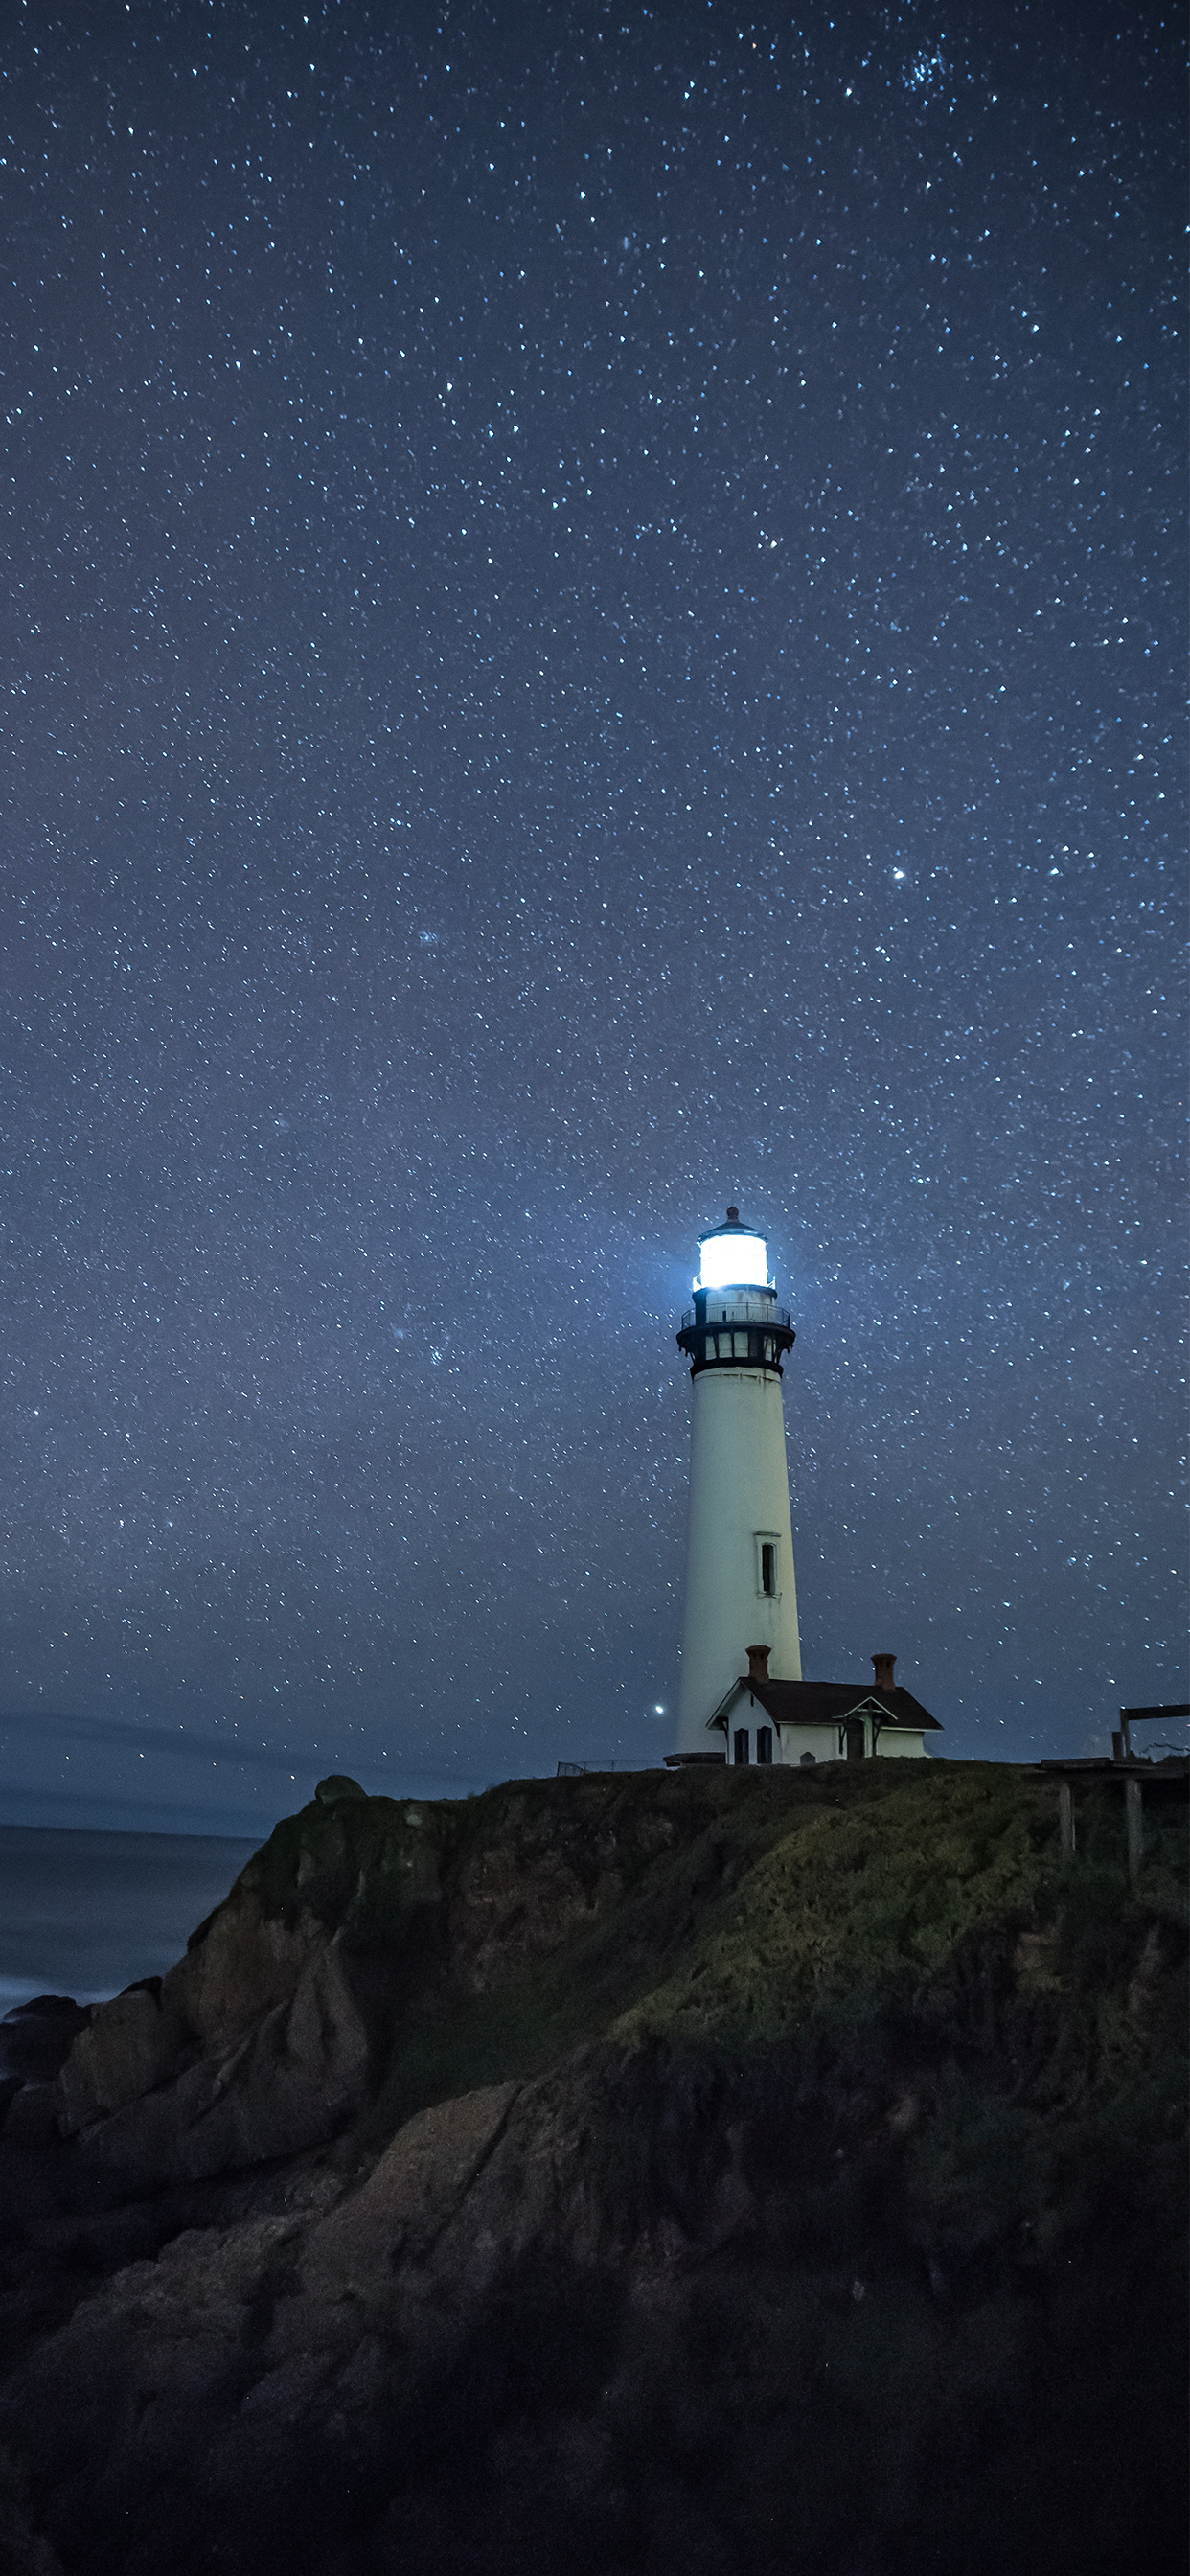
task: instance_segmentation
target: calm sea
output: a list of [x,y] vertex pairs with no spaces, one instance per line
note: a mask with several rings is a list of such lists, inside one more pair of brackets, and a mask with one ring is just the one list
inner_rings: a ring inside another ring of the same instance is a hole
[[184,1952],[188,1935],[226,1894],[257,1845],[250,1839],[0,1826],[0,2014],[40,1993],[66,1994],[81,2002],[110,1997],[138,1977],[163,1973]]

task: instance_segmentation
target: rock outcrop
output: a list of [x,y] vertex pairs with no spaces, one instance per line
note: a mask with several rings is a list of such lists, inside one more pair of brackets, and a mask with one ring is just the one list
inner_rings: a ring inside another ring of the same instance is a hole
[[10,2140],[34,2144],[48,2142],[57,2132],[61,2109],[55,2081],[77,2035],[88,2027],[91,2010],[66,1997],[45,1993],[11,2009],[0,2022],[0,2123]]
[[1050,1787],[1013,1772],[871,1765],[825,1781],[716,1778],[525,1784],[452,1809],[336,1800],[283,1825],[170,1976],[116,1999],[77,2036],[59,2084],[68,2137],[39,2152],[0,2141],[16,2221],[0,2304],[11,2363],[1,2413],[13,2569],[39,2576],[399,2576],[901,2576],[1109,2576],[1179,2564],[1177,2358],[1184,2096],[1184,1855],[1178,1817],[1153,1831],[1144,1884],[1129,1895],[1114,1809],[1087,1807],[1078,1869],[1062,1862]]
[[[185,1957],[163,1980],[149,1980],[95,2010],[71,2048],[58,2080],[62,2134],[82,2137],[88,2151],[139,2184],[200,2177],[298,2151],[335,2133],[366,2098],[370,2061],[369,2035],[360,1995],[353,1990],[350,1937],[326,1912],[327,1880],[342,1913],[365,1900],[366,1858],[350,1868],[341,1801],[312,1810],[306,1839],[299,1844],[285,1904],[268,1901],[268,1859],[251,1862],[224,1905],[193,1935]],[[389,1876],[407,1892],[409,1919],[417,1920],[426,1892],[420,1840],[404,1855],[399,1826],[384,1853]]]
[[89,2025],[90,2009],[67,1997],[45,1994],[10,2009],[0,2024],[0,2080],[17,2083],[54,2080],[77,2034]]
[[333,1779],[248,1865],[227,1900],[192,1937],[185,1957],[163,1980],[146,1980],[94,2011],[75,2039],[58,2080],[61,2132],[138,2185],[193,2179],[289,2154],[333,2136],[362,2108],[387,2061],[397,2016],[412,2000],[431,2007],[437,1993],[481,1995],[514,1982],[616,1906],[630,1876],[706,1822],[701,1809],[677,1798],[637,1814],[622,1796],[618,1818],[591,1839],[520,1791],[505,1797],[499,1834],[477,1834],[465,1810],[367,1799],[354,1783]]

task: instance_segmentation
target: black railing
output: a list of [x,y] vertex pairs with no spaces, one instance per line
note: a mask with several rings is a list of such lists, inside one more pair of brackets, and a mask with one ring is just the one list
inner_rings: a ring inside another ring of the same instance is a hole
[[763,1322],[689,1324],[676,1337],[680,1348],[690,1359],[692,1376],[713,1368],[750,1367],[781,1376],[783,1355],[792,1347],[796,1335],[788,1324],[767,1320]]
[[[790,1310],[775,1308],[763,1321],[763,1328],[770,1329],[774,1326],[786,1331],[792,1330]],[[708,1318],[708,1328],[720,1330],[745,1326],[759,1320],[752,1318],[715,1317],[712,1326]],[[682,1330],[693,1328],[697,1323],[696,1311],[693,1307],[683,1311],[681,1319]]]

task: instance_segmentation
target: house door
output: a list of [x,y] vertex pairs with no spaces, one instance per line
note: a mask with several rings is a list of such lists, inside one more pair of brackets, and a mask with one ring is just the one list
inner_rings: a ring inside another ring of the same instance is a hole
[[863,1719],[851,1719],[846,1722],[845,1735],[846,1758],[850,1761],[865,1758],[865,1728]]

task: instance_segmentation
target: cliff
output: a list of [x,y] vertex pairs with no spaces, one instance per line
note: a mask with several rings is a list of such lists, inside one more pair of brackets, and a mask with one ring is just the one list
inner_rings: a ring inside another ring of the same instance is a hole
[[41,2063],[12,2103],[0,2153],[9,2217],[2,2284],[7,2567],[37,2576],[219,2569],[229,2576],[516,2576],[805,2570],[805,2576],[997,2576],[1034,2569],[1090,2576],[1181,2564],[1179,2457],[1183,2365],[1186,1881],[1183,1804],[1148,1801],[1145,1871],[1129,1893],[1116,1783],[1085,1791],[1078,1857],[1061,1856],[1052,1783],[1007,1766],[866,1764],[802,1773],[726,1771],[511,1784],[476,1800],[427,1806],[343,1796],[282,1823],[165,1980],[138,1986],[79,2026],[60,2010],[57,2078]]

